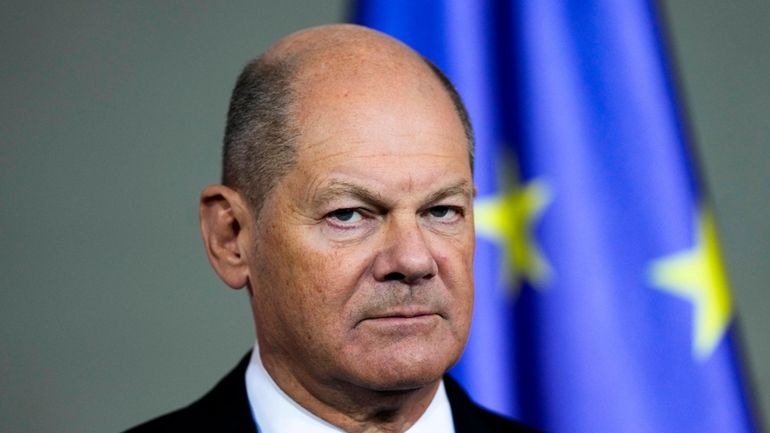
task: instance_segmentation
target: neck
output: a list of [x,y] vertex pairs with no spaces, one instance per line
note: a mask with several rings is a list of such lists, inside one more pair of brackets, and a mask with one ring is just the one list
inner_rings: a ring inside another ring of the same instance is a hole
[[319,382],[308,376],[298,375],[288,369],[285,363],[274,362],[268,357],[263,356],[262,361],[266,370],[279,387],[292,399],[314,415],[347,432],[356,433],[402,433],[409,429],[425,411],[433,399],[440,382],[440,378],[428,384],[407,389],[391,390],[373,390],[366,387],[332,379],[324,382]]

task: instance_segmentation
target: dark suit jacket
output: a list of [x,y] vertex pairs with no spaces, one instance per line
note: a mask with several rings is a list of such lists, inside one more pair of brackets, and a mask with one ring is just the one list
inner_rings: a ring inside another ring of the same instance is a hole
[[[239,364],[208,393],[200,399],[188,406],[150,421],[126,431],[125,433],[158,433],[165,432],[204,433],[258,433],[252,417],[245,386],[245,372],[251,356],[247,355]],[[456,433],[511,433],[520,432],[524,433],[536,431],[484,409],[472,402],[456,382],[446,375],[444,381],[452,412]]]

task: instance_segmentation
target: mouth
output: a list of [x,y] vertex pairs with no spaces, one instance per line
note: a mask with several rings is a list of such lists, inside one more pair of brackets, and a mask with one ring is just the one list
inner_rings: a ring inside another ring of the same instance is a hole
[[381,327],[407,327],[424,326],[433,324],[436,320],[441,318],[440,314],[434,311],[422,309],[411,309],[407,308],[395,310],[375,313],[368,316],[361,320],[357,325],[362,325],[366,324]]
[[390,319],[410,319],[436,315],[439,314],[434,311],[423,308],[410,308],[401,308],[389,310],[381,312],[376,312],[365,318],[365,320]]

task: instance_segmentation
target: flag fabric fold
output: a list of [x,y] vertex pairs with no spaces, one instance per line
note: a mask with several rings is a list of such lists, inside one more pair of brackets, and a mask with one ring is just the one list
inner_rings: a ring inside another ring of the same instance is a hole
[[715,432],[758,432],[752,417],[741,370],[732,306],[710,208],[696,173],[664,49],[662,33],[654,5],[647,1],[572,0],[554,1],[373,0],[354,3],[354,21],[393,35],[435,62],[456,85],[467,106],[476,134],[477,234],[476,301],[471,335],[465,355],[452,373],[480,403],[551,432]]

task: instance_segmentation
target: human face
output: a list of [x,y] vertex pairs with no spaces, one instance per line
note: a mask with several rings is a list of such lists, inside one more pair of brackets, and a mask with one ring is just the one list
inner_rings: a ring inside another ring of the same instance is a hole
[[262,359],[274,377],[290,378],[306,388],[350,385],[373,390],[411,389],[436,382],[460,356],[467,337],[472,307],[472,260],[474,244],[472,203],[473,188],[468,156],[468,144],[461,124],[445,91],[430,77],[404,86],[396,93],[387,81],[366,82],[365,91],[355,92],[355,79],[318,83],[324,90],[323,98],[311,89],[301,95],[299,117],[303,132],[298,144],[298,162],[274,188],[260,214],[252,257],[248,258],[254,313]]

